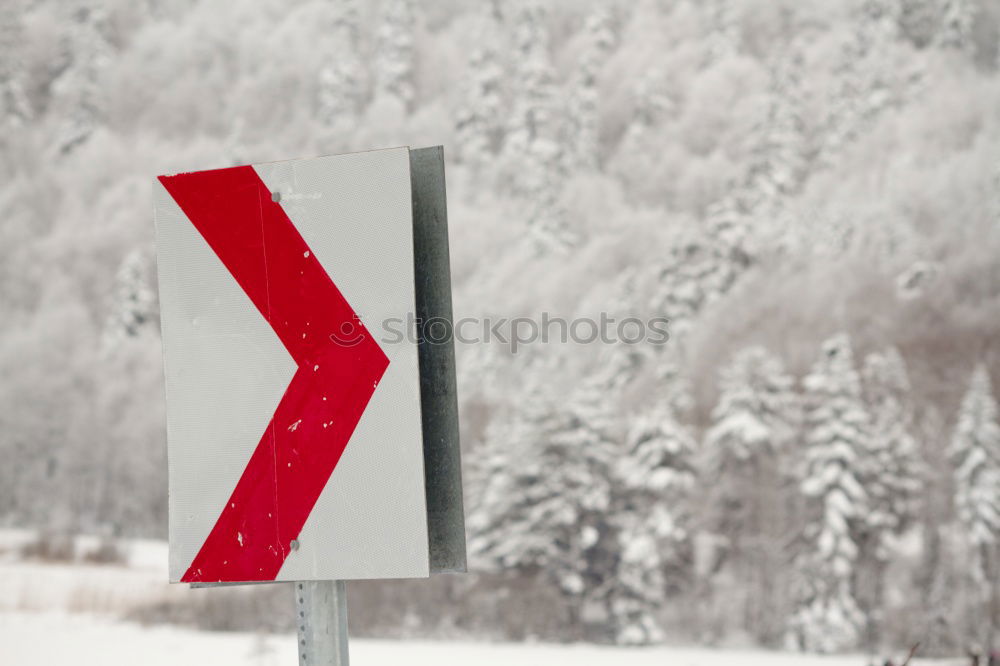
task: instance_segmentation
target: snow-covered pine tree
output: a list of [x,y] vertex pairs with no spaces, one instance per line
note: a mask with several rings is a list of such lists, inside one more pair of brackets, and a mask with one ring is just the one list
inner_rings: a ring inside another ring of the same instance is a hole
[[798,582],[796,593],[798,607],[790,621],[790,639],[796,646],[809,651],[829,652],[857,647],[866,619],[857,602],[853,585],[859,538],[870,504],[863,485],[870,428],[862,400],[860,381],[854,365],[849,337],[840,333],[823,344],[820,358],[804,381],[806,413],[801,488],[809,504],[809,520],[804,533],[805,545],[796,562]]
[[477,34],[476,45],[471,51],[460,101],[455,114],[455,126],[460,158],[475,174],[479,174],[485,166],[494,160],[502,138],[504,116],[503,95],[504,74],[495,40],[501,28],[488,7],[478,19],[475,30]]
[[740,473],[740,469],[757,457],[775,456],[794,430],[796,403],[791,376],[787,375],[780,360],[762,347],[750,347],[737,353],[726,367],[720,372],[719,385],[720,394],[719,401],[712,413],[713,424],[706,433],[705,445],[716,461],[712,469]]
[[828,95],[826,117],[824,124],[824,134],[819,157],[823,163],[831,163],[844,147],[854,139],[858,130],[861,97],[864,93],[861,69],[867,43],[867,21],[863,18],[856,36],[848,37],[841,47],[838,61],[835,66],[833,82]]
[[575,172],[598,168],[600,161],[600,104],[598,86],[598,77],[617,41],[615,18],[609,7],[600,6],[586,18],[584,30],[586,39],[575,84],[570,92],[566,141],[574,147],[569,156],[569,169]]
[[356,0],[332,0],[331,6],[332,18],[329,30],[329,42],[331,46],[324,65],[319,74],[319,84],[317,89],[318,115],[321,122],[330,127],[351,118],[360,111],[364,100],[365,88],[365,68],[360,57],[359,28],[359,11]]
[[695,449],[694,439],[675,419],[669,407],[660,402],[652,411],[636,418],[626,437],[626,449],[616,468],[621,487],[615,512],[621,556],[610,606],[616,632],[615,641],[621,644],[648,644],[660,641],[664,634],[657,618],[667,598],[668,591],[677,587],[689,578],[687,567],[691,559],[691,496],[696,478],[693,460]]
[[[605,399],[619,400],[631,381],[641,375],[656,388],[657,402],[635,416],[624,437],[624,446],[615,469],[615,496],[612,512],[620,556],[606,596],[606,603],[613,633],[611,639],[620,644],[648,644],[660,641],[664,634],[658,618],[670,594],[688,588],[691,580],[693,515],[691,501],[695,480],[694,457],[695,443],[687,428],[679,423],[677,415],[690,409],[693,403],[690,384],[682,372],[677,346],[619,345],[608,351],[610,357],[602,366],[609,368],[607,385],[616,387]],[[594,290],[592,297],[598,302],[581,304],[582,312],[598,307],[598,303],[613,304],[612,315],[625,318],[640,306],[641,272],[629,267],[613,280],[608,291]]]
[[705,434],[705,450],[708,474],[719,495],[714,499],[724,505],[722,512],[727,520],[731,519],[745,529],[756,529],[760,516],[750,517],[759,481],[756,477],[762,467],[774,462],[794,431],[797,420],[797,402],[791,377],[787,375],[780,360],[762,347],[751,347],[736,354],[728,365],[721,370],[719,381],[720,398],[712,413],[712,424]]
[[975,552],[975,560],[972,564],[973,575],[979,580],[985,580],[986,570],[996,558],[997,546],[1000,541],[1000,428],[998,406],[987,370],[984,365],[978,365],[973,372],[969,386],[961,404],[949,452],[955,467],[955,505],[959,519]]
[[779,639],[784,618],[779,616],[780,587],[775,577],[782,553],[773,546],[783,538],[782,455],[798,424],[798,401],[793,389],[793,380],[785,371],[780,360],[762,347],[751,347],[738,352],[720,372],[719,384],[720,396],[704,439],[707,528],[727,541],[727,550],[734,575],[743,582],[741,598],[731,600],[734,605],[739,603],[745,630],[765,644]]
[[55,143],[56,150],[62,154],[67,154],[87,140],[100,122],[102,111],[100,80],[112,57],[113,49],[108,36],[110,30],[106,12],[96,4],[86,2],[77,6],[73,13],[70,32],[70,45],[71,61],[53,85],[54,97],[59,98],[59,108],[66,110]]
[[767,242],[779,241],[788,235],[788,230],[777,222],[784,219],[781,208],[785,201],[799,190],[807,174],[808,166],[807,159],[808,147],[805,133],[802,77],[804,64],[801,44],[793,43],[788,51],[772,61],[770,68],[770,81],[762,112],[751,139],[751,150],[744,180],[736,194],[742,211],[753,218],[757,234],[766,236]]
[[707,230],[684,230],[669,249],[667,259],[656,269],[651,306],[654,311],[670,319],[672,340],[680,344],[704,308],[726,293],[750,264],[751,258],[746,249],[747,229],[746,218],[739,212],[734,198],[728,196],[708,208]]
[[864,0],[855,19],[853,32],[843,42],[840,55],[833,72],[834,81],[828,96],[824,133],[819,157],[823,163],[830,164],[843,149],[871,127],[884,110],[901,104],[918,90],[923,79],[922,62],[911,57],[902,58],[898,53],[902,8],[899,0]]
[[905,529],[915,519],[917,495],[921,486],[921,468],[917,443],[912,433],[913,425],[910,386],[904,361],[896,348],[867,355],[863,367],[864,393],[871,418],[870,452],[873,459],[870,471],[871,476],[865,483],[870,499],[869,527],[876,533],[876,542],[880,548],[884,546],[885,536]]
[[670,249],[667,259],[658,269],[652,304],[654,310],[670,318],[672,339],[681,344],[700,313],[708,306],[727,293],[754,262],[754,252],[749,225],[750,220],[743,212],[735,195],[729,194],[707,207],[704,229],[684,230]]
[[[551,375],[556,368],[553,356],[537,356],[525,363],[519,373],[523,378],[517,402],[501,407],[486,429],[481,446],[470,460],[466,483],[469,489],[469,551],[475,565],[485,568],[506,566],[507,561],[516,562],[522,555],[521,551],[508,554],[500,540],[504,537],[514,539],[524,551],[533,548],[522,542],[538,536],[530,533],[530,525],[518,521],[514,515],[517,498],[510,495],[518,486],[513,473],[531,474],[536,471],[521,465],[538,447],[552,427],[555,400],[551,394]],[[492,369],[493,346],[482,344],[470,365],[470,371],[475,373],[475,366]]]
[[514,61],[513,84],[513,102],[503,148],[503,172],[513,194],[525,204],[529,231],[539,250],[565,251],[579,240],[570,228],[560,201],[561,192],[566,176],[564,150],[561,140],[564,123],[563,108],[558,103],[554,71],[551,63],[546,12],[536,0],[522,0],[514,11],[512,20]]
[[868,457],[863,483],[869,499],[869,512],[860,534],[856,581],[858,598],[867,617],[866,648],[875,649],[883,630],[884,586],[885,569],[892,557],[890,536],[900,533],[916,519],[917,495],[921,486],[919,453],[912,432],[914,425],[909,382],[904,362],[895,347],[884,351],[871,353],[865,359],[862,372],[864,397],[871,418]]
[[721,222],[727,238],[721,238],[724,252],[734,253],[729,279],[734,280],[745,266],[745,262],[755,254],[752,247],[764,247],[783,252],[799,252],[800,246],[814,243],[814,237],[803,238],[802,223],[787,209],[786,202],[799,191],[808,173],[808,142],[805,135],[802,45],[794,42],[770,62],[770,81],[749,138],[750,150],[746,167],[728,194],[711,205],[709,212],[710,229],[716,229]]
[[493,568],[542,573],[565,598],[567,611],[575,616],[573,624],[583,633],[578,638],[607,641],[615,638],[611,605],[615,595],[619,542],[613,509],[617,493],[615,467],[620,457],[619,421],[612,397],[632,377],[634,361],[626,349],[615,348],[585,381],[565,399],[518,401],[518,409],[527,413],[514,416],[506,436],[497,432],[490,449],[494,452],[505,446],[507,452],[491,456],[493,473],[469,525],[478,533],[470,542],[472,553]]
[[651,305],[654,312],[669,319],[672,338],[678,343],[690,329],[708,299],[702,278],[718,270],[714,256],[702,235],[689,233],[685,238],[681,238],[669,248],[667,259],[657,272]]
[[146,253],[139,249],[135,249],[126,254],[116,274],[110,312],[104,327],[101,340],[101,353],[106,354],[112,352],[125,339],[138,336],[146,325],[153,321],[156,313],[156,296],[148,281],[150,263]]
[[25,81],[26,75],[24,63],[21,55],[24,44],[22,11],[21,2],[7,8],[0,16],[0,127],[18,127],[33,116],[30,102],[25,91]]
[[414,102],[415,92],[414,69],[415,53],[415,34],[417,18],[416,9],[414,0],[384,0],[381,6],[380,22],[376,34],[376,47],[374,69],[375,98],[382,96],[394,98],[406,109],[410,109]]
[[976,13],[976,4],[971,0],[943,0],[940,10],[940,27],[937,32],[936,45],[942,48],[963,51],[970,51],[973,47],[972,34]]

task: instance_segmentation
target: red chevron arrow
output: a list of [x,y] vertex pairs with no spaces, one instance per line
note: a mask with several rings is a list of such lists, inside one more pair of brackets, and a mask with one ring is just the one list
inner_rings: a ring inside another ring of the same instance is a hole
[[[285,213],[252,167],[240,167],[168,176],[158,178],[274,330],[298,367],[234,490],[203,545],[181,580],[186,582],[273,580],[331,475],[390,361],[362,324]],[[361,340],[350,347],[335,343],[348,330]]]

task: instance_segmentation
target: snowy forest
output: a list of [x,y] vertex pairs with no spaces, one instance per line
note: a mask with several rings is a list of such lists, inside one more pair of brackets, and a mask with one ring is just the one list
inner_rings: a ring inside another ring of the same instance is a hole
[[974,646],[1000,646],[1000,0],[465,0],[242,0],[221,3],[204,0],[4,0],[0,31],[0,526],[165,539],[167,499],[163,380],[155,283],[151,183],[157,174],[394,146],[446,146],[455,317],[667,317],[671,339],[665,344],[496,344],[457,345],[470,574],[424,581],[351,584],[352,632],[637,644],[669,642],[754,645],[814,652],[902,650],[920,641],[922,654],[963,655]]

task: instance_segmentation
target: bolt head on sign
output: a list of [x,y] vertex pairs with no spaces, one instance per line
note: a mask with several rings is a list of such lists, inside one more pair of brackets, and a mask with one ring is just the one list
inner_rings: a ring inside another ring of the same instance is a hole
[[415,313],[414,228],[410,149],[402,148],[162,176],[153,182],[167,406],[169,501],[170,581],[194,583],[417,577],[431,574],[422,426],[420,372],[417,343],[406,335],[387,340],[381,322]]

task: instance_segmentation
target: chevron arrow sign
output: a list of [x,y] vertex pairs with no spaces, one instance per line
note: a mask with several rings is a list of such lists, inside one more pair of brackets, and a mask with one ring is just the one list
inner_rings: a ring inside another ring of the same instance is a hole
[[154,183],[155,212],[168,426],[170,580],[197,583],[414,577],[432,574],[435,542],[427,512],[436,495],[427,492],[420,375],[422,356],[413,336],[385,334],[386,322],[405,322],[418,311],[415,272],[415,204],[411,151],[404,148],[162,176]]

